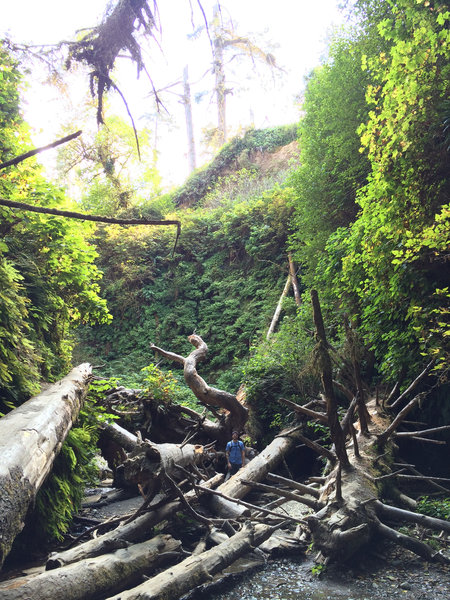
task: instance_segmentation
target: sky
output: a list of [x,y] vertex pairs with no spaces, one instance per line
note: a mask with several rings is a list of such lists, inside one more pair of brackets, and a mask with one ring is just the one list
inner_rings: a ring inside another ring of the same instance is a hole
[[[300,118],[298,98],[304,88],[304,77],[318,64],[325,51],[327,38],[332,27],[344,22],[336,0],[221,0],[224,19],[231,17],[235,24],[235,32],[254,40],[263,48],[271,51],[282,70],[273,71],[258,63],[245,62],[235,58],[229,63],[227,87],[232,91],[227,97],[227,121],[233,133],[251,125],[260,128],[296,122]],[[186,0],[158,0],[161,30],[157,37],[159,45],[150,42],[144,49],[144,60],[157,90],[180,80],[184,66],[188,64],[192,96],[202,98],[192,106],[199,165],[206,160],[207,155],[201,153],[202,129],[215,126],[216,112],[211,93],[212,78],[205,76],[211,66],[211,53],[205,32],[195,41],[187,39],[194,29],[204,23],[196,0]],[[161,96],[168,112],[156,115],[148,78],[142,74],[136,80],[136,67],[129,61],[122,59],[114,77],[125,96],[138,127],[147,126],[154,131],[154,139],[159,155],[158,165],[166,184],[180,184],[188,174],[187,149],[183,108],[176,93],[182,91],[178,85]],[[79,0],[72,2],[57,0],[22,0],[3,7],[0,25],[0,36],[6,33],[17,43],[50,44],[73,38],[76,31],[99,23],[107,3],[103,0]],[[34,80],[27,92],[23,115],[32,127],[33,144],[44,145],[57,138],[63,124],[72,118],[76,120],[77,111],[87,87],[86,76],[71,76],[68,82],[70,102],[50,86],[43,84],[43,75],[37,67]],[[126,109],[117,97],[111,99],[111,109],[127,120]],[[205,13],[210,17],[215,0],[201,0]],[[93,110],[91,117],[94,125],[96,116]]]

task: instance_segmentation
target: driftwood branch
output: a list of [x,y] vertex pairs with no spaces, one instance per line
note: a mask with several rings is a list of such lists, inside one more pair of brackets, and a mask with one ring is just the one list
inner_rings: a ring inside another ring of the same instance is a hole
[[450,533],[450,521],[447,521],[429,516],[402,509],[387,505],[378,500],[375,500],[374,505],[377,513],[380,517],[384,516],[392,519],[396,521],[407,521],[422,525],[430,529]]
[[296,266],[293,260],[291,252],[288,253],[289,266],[289,270],[291,277],[292,285],[294,293],[295,301],[297,306],[301,306],[301,297],[299,288],[297,275]]
[[390,424],[382,433],[378,435],[378,439],[380,444],[384,444],[390,436],[392,436],[398,427],[406,417],[409,412],[427,395],[424,391],[413,398],[398,414],[393,420]]
[[188,337],[189,342],[196,348],[186,357],[166,351],[152,344],[150,348],[165,357],[178,363],[183,365],[184,373],[184,379],[194,394],[205,406],[225,409],[229,414],[228,420],[229,424],[229,429],[231,428],[241,431],[248,417],[248,411],[237,399],[235,395],[219,389],[209,386],[203,378],[198,373],[196,368],[197,364],[205,359],[208,351],[208,346],[200,336],[194,334]]
[[292,280],[291,275],[289,274],[286,281],[284,288],[278,302],[270,325],[266,335],[266,339],[269,340],[274,331],[280,315],[282,307],[283,301],[287,294]]
[[324,424],[328,424],[328,416],[324,413],[312,410],[304,406],[295,403],[289,400],[283,398],[279,398],[278,401],[283,404],[284,404],[296,412],[310,417]]
[[[207,492],[217,498],[220,498],[227,501],[227,503],[232,503],[264,514],[269,516],[273,516],[277,518],[281,518],[295,523],[302,522],[297,519],[292,518],[256,505],[243,500],[239,498],[235,498],[231,496],[227,495],[220,491],[212,489],[208,489]],[[248,517],[250,514],[248,510],[242,511],[240,511],[241,516]]]
[[317,499],[319,498],[320,494],[318,490],[314,488],[300,483],[291,479],[288,479],[272,473],[269,473],[266,478],[269,482],[270,481],[283,484],[298,490],[304,494],[308,494],[312,496]]
[[399,532],[387,526],[377,519],[375,521],[375,526],[379,534],[389,540],[403,547],[404,547],[429,561],[434,561],[446,564],[450,564],[450,559],[439,553],[434,551],[422,541]]
[[422,430],[418,431],[404,432],[399,432],[395,433],[395,437],[401,438],[412,437],[427,435],[432,434],[443,431],[446,431],[450,429],[450,425],[445,425],[447,426],[443,426]]
[[299,433],[298,438],[304,444],[313,450],[320,455],[325,457],[333,463],[335,463],[337,458],[335,454],[331,451],[306,437]]
[[419,384],[426,376],[428,374],[435,363],[432,359],[425,368],[418,376],[408,387],[392,404],[386,403],[386,407],[395,410],[401,403]]
[[292,500],[304,504],[309,507],[316,511],[323,507],[323,504],[315,500],[307,498],[286,490],[272,486],[256,482],[248,481],[249,480],[244,480],[241,482],[254,488],[261,491],[274,493],[276,495],[284,497],[289,500]]
[[52,143],[42,147],[36,148],[16,157],[5,162],[0,164],[0,170],[5,168],[11,166],[18,164],[31,157],[37,154],[53,148],[70,141],[76,138],[81,135],[82,131],[80,130],[76,132],[58,140]]

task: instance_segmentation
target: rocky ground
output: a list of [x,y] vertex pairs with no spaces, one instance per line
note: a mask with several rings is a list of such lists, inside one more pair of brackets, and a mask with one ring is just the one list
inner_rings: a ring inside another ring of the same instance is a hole
[[[376,547],[369,549],[366,555],[360,557],[358,564],[321,569],[313,562],[313,554],[280,557],[263,563],[260,557],[247,557],[239,561],[226,570],[226,576],[186,596],[185,600],[343,600],[386,600],[400,598],[407,600],[450,600],[450,567],[428,563],[411,553],[391,544],[383,542]],[[89,497],[94,506],[85,508],[91,516],[101,519],[111,518],[137,509],[143,501],[139,497],[119,500],[102,506],[102,494],[97,493]],[[293,516],[302,517],[306,508],[296,502],[288,502],[283,506]]]
[[315,565],[311,557],[288,557],[277,559],[257,568],[250,574],[246,571],[229,575],[225,580],[193,593],[189,596],[189,600],[385,600],[401,598],[408,600],[448,600],[450,596],[450,569],[446,566],[428,564],[406,552],[398,551],[391,546],[377,548],[377,553],[370,553],[356,566],[330,568],[315,574]]
[[[298,552],[264,561],[259,554],[241,559],[226,570],[225,575],[207,586],[201,586],[183,600],[385,600],[401,598],[408,600],[450,600],[450,567],[427,563],[409,552],[382,541],[377,547],[369,548],[366,554],[360,557],[358,562],[349,565],[322,569],[315,564],[312,552]],[[104,521],[135,512],[143,502],[141,497],[124,497],[123,493],[107,487],[90,490],[73,533],[86,528],[89,520]],[[290,514],[301,518],[304,508],[296,502],[290,502],[284,505]],[[36,573],[43,569],[43,565],[31,569]],[[9,576],[18,576],[17,567]],[[18,570],[22,573],[28,572],[26,567]],[[7,573],[2,573],[4,578],[8,578]]]

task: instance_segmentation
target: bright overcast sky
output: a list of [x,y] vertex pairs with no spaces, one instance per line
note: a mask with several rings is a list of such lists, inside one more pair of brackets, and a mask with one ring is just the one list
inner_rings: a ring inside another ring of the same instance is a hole
[[[339,0],[221,0],[223,14],[233,17],[237,33],[252,38],[252,34],[257,34],[260,46],[270,44],[278,65],[286,71],[275,76],[257,64],[246,73],[238,68],[230,76],[229,87],[235,90],[229,97],[228,125],[234,130],[253,124],[258,128],[298,121],[298,107],[295,103],[295,96],[301,93],[305,75],[318,64],[324,51],[326,38],[332,25],[339,25],[343,20],[338,8]],[[193,32],[189,0],[160,0],[158,4],[162,29],[160,41],[164,54],[153,43],[145,51],[146,65],[158,89],[180,78],[184,65],[189,64],[192,95],[208,90],[207,80],[199,81],[212,62],[206,36],[203,43],[188,41],[187,34]],[[0,24],[0,37],[7,31],[14,42],[30,43],[55,43],[65,39],[73,39],[75,30],[98,24],[106,5],[106,0],[79,0],[72,2],[61,0],[20,0],[3,6]],[[38,144],[49,143],[65,120],[64,109],[58,106],[57,94],[38,83],[34,85],[28,95],[25,116],[35,130],[33,140]],[[177,144],[170,140],[181,139],[184,134],[184,119],[181,105],[167,97],[167,102],[172,114],[171,126],[158,142],[163,175],[169,180],[179,184],[188,173],[183,141]],[[136,84],[136,68],[129,62],[124,61],[115,77],[126,97],[138,125],[143,122],[140,115],[154,112],[149,97],[148,80],[142,74],[140,82]],[[216,112],[209,96],[205,94],[201,102],[193,105],[193,113],[198,139],[202,127],[214,125]],[[195,26],[202,25],[203,19],[196,0],[191,0]],[[206,13],[210,18],[215,0],[201,0]],[[172,149],[170,162],[164,159],[170,144]],[[183,148],[178,156],[173,151],[175,146]],[[160,131],[164,131],[164,125],[159,124]],[[145,124],[152,128],[151,120]]]

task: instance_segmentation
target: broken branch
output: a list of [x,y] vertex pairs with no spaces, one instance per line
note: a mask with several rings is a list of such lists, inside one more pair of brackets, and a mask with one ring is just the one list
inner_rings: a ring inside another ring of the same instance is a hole
[[16,157],[5,162],[0,164],[0,170],[6,168],[6,167],[15,165],[37,154],[47,150],[58,146],[74,139],[81,135],[82,129],[76,132],[45,146],[36,148]]

